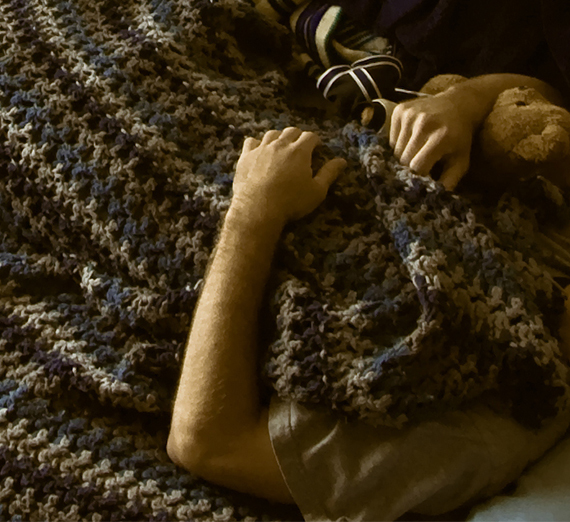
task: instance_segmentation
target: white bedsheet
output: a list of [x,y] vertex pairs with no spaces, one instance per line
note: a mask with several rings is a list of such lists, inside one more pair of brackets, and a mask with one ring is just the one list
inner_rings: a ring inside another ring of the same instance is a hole
[[538,522],[570,522],[570,437],[567,436],[521,476],[513,495],[498,495],[473,509],[467,519],[470,522]]

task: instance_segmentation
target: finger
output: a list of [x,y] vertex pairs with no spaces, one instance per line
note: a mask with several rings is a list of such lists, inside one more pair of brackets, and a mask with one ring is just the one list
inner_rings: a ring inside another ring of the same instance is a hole
[[397,143],[401,128],[401,110],[399,105],[394,110],[391,118],[389,144],[394,150],[396,143]]
[[412,126],[401,122],[401,127],[396,143],[394,147],[394,154],[399,161],[408,144],[412,136]]
[[346,168],[347,164],[346,160],[342,158],[334,158],[321,167],[313,179],[318,183],[327,191],[332,184],[338,177],[342,171]]
[[296,142],[303,147],[308,147],[312,151],[316,146],[321,144],[321,140],[319,136],[312,132],[304,131],[301,135]]
[[297,140],[301,135],[303,131],[295,127],[289,127],[285,129],[284,129],[281,134],[281,139],[284,139],[290,141],[288,142],[293,142]]
[[441,160],[443,155],[439,147],[441,140],[436,135],[432,135],[425,144],[413,158],[410,162],[409,165],[412,170],[418,174],[424,176],[429,175],[434,165],[440,160]]
[[445,186],[446,190],[450,191],[454,189],[465,174],[469,167],[469,156],[465,157],[449,161],[448,165],[442,174],[439,181]]
[[271,131],[267,131],[263,137],[261,144],[266,145],[278,139],[281,134],[281,131],[275,130],[269,130]]
[[399,160],[402,165],[409,166],[411,167],[411,162],[422,149],[430,139],[429,134],[427,137],[425,133],[413,133],[401,155]]
[[258,147],[260,145],[261,141],[251,137],[249,137],[244,141],[242,153],[246,153],[251,151]]

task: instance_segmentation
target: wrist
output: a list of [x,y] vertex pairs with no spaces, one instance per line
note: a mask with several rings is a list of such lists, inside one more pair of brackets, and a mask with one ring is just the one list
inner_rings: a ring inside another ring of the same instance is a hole
[[269,237],[274,236],[279,237],[286,223],[286,219],[278,214],[265,209],[261,205],[245,204],[237,200],[232,200],[224,222],[224,228],[230,228],[234,233],[244,231],[244,232],[253,233],[257,236]]
[[448,99],[456,108],[465,122],[469,124],[475,131],[483,122],[492,109],[496,97],[491,96],[483,90],[478,88],[468,81],[451,87],[447,90],[437,95]]

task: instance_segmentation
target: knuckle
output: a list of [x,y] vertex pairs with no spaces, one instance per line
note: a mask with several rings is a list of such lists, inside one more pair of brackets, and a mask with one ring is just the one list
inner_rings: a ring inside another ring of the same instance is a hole
[[430,121],[430,117],[427,113],[422,111],[418,111],[415,115],[415,120],[420,124],[424,124]]
[[439,128],[439,134],[442,140],[443,139],[447,139],[451,138],[452,134],[451,130],[449,127],[449,126],[444,125]]
[[413,108],[415,104],[415,100],[408,100],[410,101],[406,101],[399,104],[398,105],[396,108],[402,111],[407,111]]
[[299,134],[300,136],[301,132],[301,131],[295,127],[290,126],[290,127],[285,128],[282,133],[282,135],[293,136]]
[[417,115],[416,111],[412,108],[404,108],[401,112],[401,120],[403,124],[407,124],[412,123],[417,120]]
[[400,118],[405,111],[405,104],[403,103],[399,104],[394,108],[392,115],[392,119],[399,118]]
[[416,115],[415,124],[419,130],[425,131],[429,131],[437,126],[437,121],[434,116],[428,113],[424,112],[420,112]]

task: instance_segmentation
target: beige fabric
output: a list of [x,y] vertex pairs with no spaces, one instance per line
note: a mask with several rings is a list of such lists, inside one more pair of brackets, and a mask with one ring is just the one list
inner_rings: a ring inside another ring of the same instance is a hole
[[539,458],[567,429],[570,419],[567,413],[536,433],[523,428],[513,420],[482,405],[467,410],[444,414],[433,420],[420,423],[403,430],[375,428],[360,422],[346,422],[341,418],[321,410],[274,398],[270,406],[269,429],[274,451],[287,484],[306,521],[337,520],[394,520],[408,512],[432,515],[444,513],[476,499],[494,495],[517,477],[529,463]]

